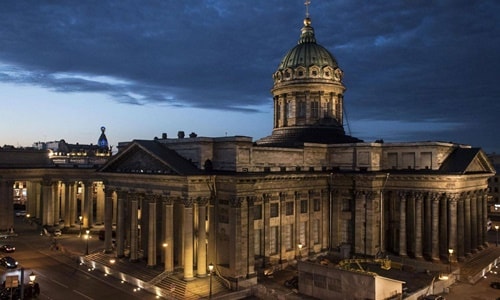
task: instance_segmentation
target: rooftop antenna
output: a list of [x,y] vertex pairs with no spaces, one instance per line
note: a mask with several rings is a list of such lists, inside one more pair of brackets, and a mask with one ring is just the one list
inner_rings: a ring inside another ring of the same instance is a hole
[[309,6],[311,3],[311,1],[310,0],[306,0],[304,4],[306,7],[306,18],[309,18]]

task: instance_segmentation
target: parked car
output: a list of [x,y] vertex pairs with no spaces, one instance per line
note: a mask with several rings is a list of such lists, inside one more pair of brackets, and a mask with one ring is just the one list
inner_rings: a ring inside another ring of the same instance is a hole
[[62,235],[62,231],[60,229],[56,229],[55,231],[54,229],[53,235],[56,236],[61,236]]
[[27,211],[23,210],[21,211],[19,211],[15,213],[16,217],[23,217],[27,216]]
[[16,268],[18,264],[18,262],[13,258],[9,256],[5,256],[1,258],[0,259],[0,264],[7,268]]
[[0,245],[0,251],[8,253],[14,252],[15,251],[15,247],[11,245]]

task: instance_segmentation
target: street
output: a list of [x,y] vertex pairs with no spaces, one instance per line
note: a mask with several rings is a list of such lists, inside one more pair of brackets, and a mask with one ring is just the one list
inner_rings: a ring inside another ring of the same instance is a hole
[[[39,299],[63,300],[70,299],[119,299],[123,300],[134,299],[157,299],[153,294],[137,289],[130,285],[110,276],[106,277],[102,272],[91,270],[86,266],[78,264],[76,259],[72,260],[53,247],[53,237],[40,235],[40,229],[34,224],[28,224],[24,218],[15,218],[15,231],[19,236],[0,240],[0,244],[13,244],[17,250],[13,253],[0,253],[4,256],[11,256],[19,262],[18,269],[8,269],[0,267],[1,278],[2,282],[10,275],[17,275],[20,279],[21,268],[24,268],[24,283],[29,284],[29,275],[32,271],[36,276],[36,281],[40,287],[40,294]],[[76,246],[81,248],[83,254],[85,250],[87,241],[76,236],[63,236],[54,239],[65,239]],[[96,236],[89,240],[89,249],[98,249],[102,243]]]

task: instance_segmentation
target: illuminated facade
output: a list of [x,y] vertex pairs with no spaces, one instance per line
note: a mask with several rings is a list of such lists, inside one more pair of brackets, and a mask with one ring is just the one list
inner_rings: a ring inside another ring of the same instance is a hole
[[[59,217],[65,220],[65,226],[76,226],[78,216],[82,215],[84,228],[104,222],[106,251],[134,261],[144,259],[149,266],[163,264],[166,272],[182,272],[185,281],[207,276],[208,263],[213,263],[217,273],[235,289],[256,284],[256,274],[267,268],[281,268],[295,262],[297,257],[344,250],[346,255],[363,255],[373,257],[386,253],[437,261],[448,258],[448,249],[455,249],[457,258],[461,259],[486,247],[487,197],[488,180],[494,173],[494,169],[482,150],[465,145],[437,142],[393,143],[365,142],[345,134],[343,124],[344,87],[342,83],[342,72],[333,56],[317,43],[310,19],[305,18],[298,45],[287,53],[273,76],[274,128],[271,135],[254,142],[250,137],[184,137],[149,140],[135,140],[127,144],[98,169],[42,167],[21,173],[16,168],[3,166],[0,190],[5,199],[11,192],[13,180],[28,182],[28,213],[42,219],[44,224],[54,225]],[[112,246],[112,226],[116,227],[116,250]],[[0,216],[2,230],[10,224]]]

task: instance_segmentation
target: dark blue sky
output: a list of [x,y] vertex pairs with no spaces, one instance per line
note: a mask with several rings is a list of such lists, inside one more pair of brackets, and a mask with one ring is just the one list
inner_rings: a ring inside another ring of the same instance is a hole
[[[297,43],[305,12],[304,0],[201,1],[197,0],[171,1],[24,1],[0,1],[0,100],[4,108],[0,112],[0,145],[28,146],[37,141],[64,139],[69,142],[96,143],[103,124],[111,144],[138,138],[152,138],[165,132],[172,138],[181,130],[203,136],[246,135],[257,139],[272,133],[271,77],[285,53]],[[312,1],[309,11],[318,43],[330,50],[344,72],[346,121],[346,132],[366,141],[451,141],[481,147],[488,152],[500,152],[499,115],[500,77],[500,1],[346,1]]]

